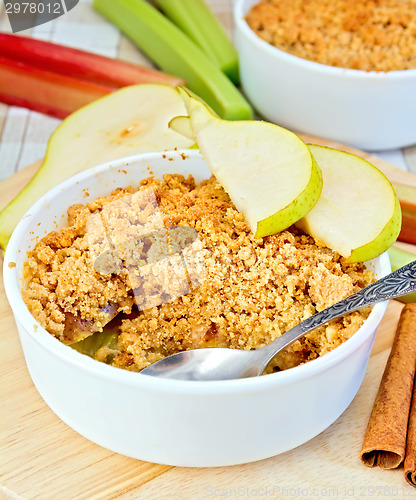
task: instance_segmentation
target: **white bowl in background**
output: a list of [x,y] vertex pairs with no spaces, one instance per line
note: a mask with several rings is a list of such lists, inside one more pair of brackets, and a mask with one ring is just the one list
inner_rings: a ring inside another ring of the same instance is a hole
[[[348,406],[357,392],[363,379],[377,327],[386,309],[386,303],[377,304],[361,328],[346,342],[322,357],[295,368],[261,377],[226,381],[201,382],[160,379],[116,368],[94,360],[63,344],[42,328],[29,312],[21,296],[23,263],[36,238],[56,229],[54,221],[62,221],[68,207],[75,203],[85,203],[85,188],[89,193],[91,200],[120,186],[136,185],[152,171],[157,178],[168,172],[190,174],[201,180],[210,176],[210,170],[197,150],[188,150],[184,159],[179,152],[142,154],[95,167],[71,178],[51,190],[33,205],[17,226],[8,245],[4,262],[4,280],[7,296],[12,308],[30,375],[41,396],[54,412],[71,427],[90,440],[118,453],[146,461],[181,466],[224,466],[260,460],[287,451],[308,441],[332,424]],[[378,277],[386,275],[391,269],[387,253],[371,262]]]
[[310,61],[287,53],[262,40],[248,25],[244,18],[252,6],[260,0],[234,0],[235,37],[238,51],[242,86],[247,97],[259,113],[268,120],[292,130],[311,134],[367,150],[379,150],[404,147],[416,143],[416,69],[386,72],[380,72],[338,68]]

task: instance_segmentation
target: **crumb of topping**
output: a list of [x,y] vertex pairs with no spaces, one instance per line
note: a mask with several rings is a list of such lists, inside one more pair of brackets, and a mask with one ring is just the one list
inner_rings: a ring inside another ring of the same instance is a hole
[[254,5],[246,17],[247,22],[251,28],[260,38],[282,50],[296,56],[316,62],[332,66],[370,71],[388,71],[412,69],[416,68],[416,0],[261,0],[258,4]]
[[[23,295],[31,313],[49,332],[64,342],[71,343],[80,338],[71,332],[84,330],[86,336],[95,331],[102,331],[106,323],[117,315],[120,321],[117,350],[110,362],[114,366],[137,372],[165,356],[187,349],[215,346],[254,350],[269,343],[304,319],[364,287],[374,280],[373,274],[362,264],[352,264],[295,228],[264,238],[256,238],[221,186],[214,177],[196,184],[192,176],[164,174],[163,181],[150,177],[141,181],[138,191],[132,187],[120,188],[85,205],[74,205],[68,209],[68,225],[42,239],[29,254],[23,270],[26,283]],[[275,357],[267,371],[286,369],[323,355],[353,335],[368,316],[370,308],[344,316],[312,332]],[[97,349],[96,358],[102,360],[109,358],[107,350]],[[110,249],[106,237],[113,243]]]
[[14,268],[16,267],[16,263],[14,262],[9,262],[8,267],[10,268]]

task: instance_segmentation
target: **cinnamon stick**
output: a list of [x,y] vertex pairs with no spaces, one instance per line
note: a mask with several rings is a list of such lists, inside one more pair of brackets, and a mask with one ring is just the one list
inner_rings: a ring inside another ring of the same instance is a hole
[[[365,435],[361,451],[361,459],[364,464],[369,467],[376,465],[386,469],[397,468],[405,459],[407,431],[416,369],[416,303],[406,304],[402,311],[391,352],[386,365]],[[412,459],[415,455],[414,436],[414,426],[412,426],[413,435],[409,438],[410,447],[413,439],[413,450],[409,451],[410,456],[408,463],[410,477],[412,480]]]
[[[415,382],[412,403],[409,420],[407,439],[405,462],[404,463],[404,471],[405,477],[409,484],[416,487],[416,380]],[[416,335],[416,325],[414,325],[415,331]]]

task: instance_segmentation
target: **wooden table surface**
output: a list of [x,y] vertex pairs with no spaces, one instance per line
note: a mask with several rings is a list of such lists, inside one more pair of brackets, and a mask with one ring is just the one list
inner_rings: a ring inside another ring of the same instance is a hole
[[[272,458],[254,463],[230,467],[210,468],[181,468],[147,463],[119,455],[94,444],[78,434],[61,421],[42,400],[34,386],[27,371],[12,313],[5,296],[2,279],[0,277],[0,328],[2,341],[0,350],[1,426],[0,498],[56,500],[87,499],[199,499],[213,497],[319,498],[323,497],[340,498],[383,496],[391,498],[416,497],[416,490],[405,482],[402,469],[389,471],[365,468],[358,458],[364,432],[389,351],[402,305],[392,300],[377,332],[376,339],[364,381],[354,401],[339,419],[325,431],[307,443],[293,450]],[[21,171],[0,184],[0,209],[17,193],[33,174],[39,164],[35,164]],[[370,158],[391,180],[416,185],[416,177],[376,158]],[[401,245],[416,252],[415,246]],[[314,142],[329,143],[312,138]]]

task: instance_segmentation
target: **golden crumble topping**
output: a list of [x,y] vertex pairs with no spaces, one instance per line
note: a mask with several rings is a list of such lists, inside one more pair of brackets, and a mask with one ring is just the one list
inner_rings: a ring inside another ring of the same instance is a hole
[[253,6],[245,19],[253,31],[264,40],[282,50],[296,56],[326,65],[370,71],[387,71],[412,69],[416,68],[416,0],[261,0],[257,5]]
[[[62,341],[115,366],[137,371],[166,356],[187,349],[212,346],[253,349],[266,345],[306,318],[369,284],[374,275],[361,264],[349,264],[335,252],[324,247],[295,228],[264,238],[256,238],[215,177],[196,185],[193,178],[166,174],[162,180],[149,178],[142,181],[138,190],[131,187],[115,190],[109,197],[101,197],[85,205],[75,205],[68,209],[68,226],[46,236],[29,253],[24,269],[25,284],[24,299],[33,316],[52,334]],[[277,356],[270,369],[286,369],[324,354],[348,339],[362,324],[370,312],[366,309],[348,315],[312,332]],[[107,332],[107,342],[93,343]]]

